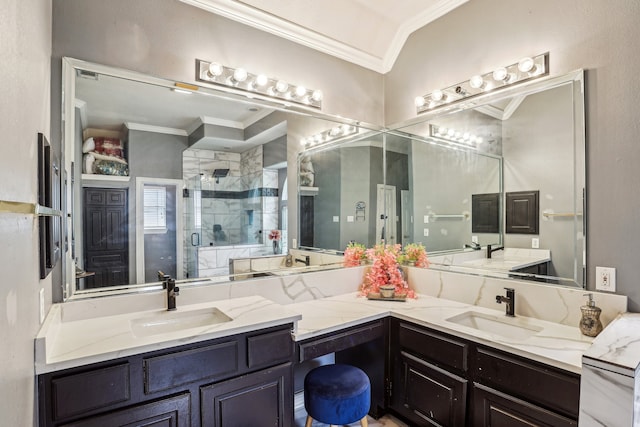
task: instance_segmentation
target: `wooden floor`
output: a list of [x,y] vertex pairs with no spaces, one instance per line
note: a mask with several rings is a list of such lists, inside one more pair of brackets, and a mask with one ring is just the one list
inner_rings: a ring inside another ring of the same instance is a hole
[[[403,423],[391,416],[384,416],[377,420],[370,417],[368,418],[369,427],[409,427],[407,424]],[[295,427],[304,427],[307,415],[304,406],[302,393],[300,393],[295,395]],[[315,421],[314,421],[311,427],[324,427],[329,425]],[[357,422],[347,425],[350,427],[359,427],[361,423]]]

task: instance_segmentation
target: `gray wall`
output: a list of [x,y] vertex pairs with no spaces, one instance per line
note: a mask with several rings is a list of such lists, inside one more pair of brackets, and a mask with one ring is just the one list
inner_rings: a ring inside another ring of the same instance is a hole
[[340,222],[333,222],[333,216],[340,216],[341,186],[341,161],[340,150],[329,150],[313,154],[311,157],[314,170],[314,186],[319,188],[318,194],[314,198],[314,247],[339,249],[340,244]]
[[[0,91],[2,98],[0,105],[0,183],[0,200],[35,203],[37,191],[36,171],[37,163],[37,132],[43,132],[49,139],[50,102],[51,0],[32,1],[4,0],[0,4],[0,50],[2,57],[0,64]],[[0,269],[2,276],[0,283],[0,338],[3,362],[0,366],[0,424],[8,426],[26,426],[34,424],[34,339],[39,327],[39,290],[44,289],[46,310],[50,306],[52,283],[51,275],[40,282],[38,267],[38,224],[33,215],[0,213]]]
[[[471,219],[453,218],[442,218],[434,219],[430,216],[428,223],[424,223],[424,215],[461,215],[472,212],[472,194],[496,193],[500,191],[500,175],[499,160],[469,151],[458,151],[418,141],[413,141],[411,157],[412,167],[411,183],[414,211],[414,241],[423,243],[428,251],[448,250],[462,248],[464,244],[471,243],[472,227]],[[485,239],[496,235],[479,235],[480,244],[495,243],[495,238],[487,242]],[[429,229],[429,237],[424,237],[424,229]]]
[[466,80],[473,74],[490,71],[497,66],[516,62],[520,57],[550,51],[550,73],[557,76],[579,68],[587,69],[586,99],[587,129],[587,173],[588,289],[595,289],[595,266],[617,267],[617,292],[629,296],[629,310],[640,311],[640,287],[637,277],[636,265],[640,256],[640,228],[637,224],[637,215],[640,210],[640,194],[637,190],[639,179],[640,150],[637,145],[640,126],[636,111],[640,84],[640,57],[637,52],[637,42],[640,38],[640,3],[636,0],[562,0],[511,1],[499,0],[473,0],[410,36],[392,70],[385,77],[385,121],[390,124],[415,117],[413,99],[434,89]]
[[[556,213],[574,212],[574,169],[572,161],[574,154],[572,86],[565,86],[528,96],[509,119],[503,122],[504,192],[539,190],[539,209],[541,213],[550,210]],[[505,247],[531,248],[531,237],[540,237],[540,248],[551,250],[551,270],[549,275],[568,278],[574,277],[574,258],[576,238],[582,235],[582,218],[578,216],[579,226],[574,230],[574,218],[559,217],[547,219],[540,215],[538,236],[505,233]],[[582,259],[582,245],[577,245],[577,254],[581,267]]]

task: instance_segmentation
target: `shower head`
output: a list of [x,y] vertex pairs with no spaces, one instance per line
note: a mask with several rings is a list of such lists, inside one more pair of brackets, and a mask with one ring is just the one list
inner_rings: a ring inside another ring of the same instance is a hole
[[227,176],[229,172],[229,169],[214,169],[212,176],[213,177],[216,179],[216,183],[219,183],[219,178],[223,178]]
[[225,177],[228,175],[229,171],[229,169],[214,169],[212,176],[212,177],[217,178]]

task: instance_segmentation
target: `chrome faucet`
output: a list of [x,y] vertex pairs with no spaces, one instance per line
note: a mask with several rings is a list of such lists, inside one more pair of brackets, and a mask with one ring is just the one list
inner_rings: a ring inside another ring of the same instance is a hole
[[492,248],[492,246],[491,245],[487,245],[487,256],[485,256],[489,259],[491,259],[492,255],[493,252],[504,249],[504,247],[502,246],[496,248]]
[[306,267],[310,265],[310,256],[306,255],[304,259],[302,259],[296,258],[295,261],[296,262],[304,263]]
[[470,248],[474,250],[480,250],[481,248],[480,244],[476,242],[472,242],[471,244],[464,244],[464,248]]
[[498,295],[496,297],[496,303],[506,303],[506,310],[505,315],[511,317],[515,317],[515,290],[512,288],[504,288],[506,291],[506,296]]
[[163,289],[166,289],[167,293],[167,310],[172,311],[176,310],[176,298],[179,294],[179,287],[176,286],[175,279],[173,279],[168,275],[164,274],[162,271],[158,271],[158,277],[163,283]]

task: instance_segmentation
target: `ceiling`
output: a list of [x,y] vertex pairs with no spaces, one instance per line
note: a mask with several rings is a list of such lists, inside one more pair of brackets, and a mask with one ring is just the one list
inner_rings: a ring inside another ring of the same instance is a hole
[[179,0],[183,2],[270,33],[378,72],[385,73],[391,69],[399,53],[410,34],[468,1],[469,0]]

